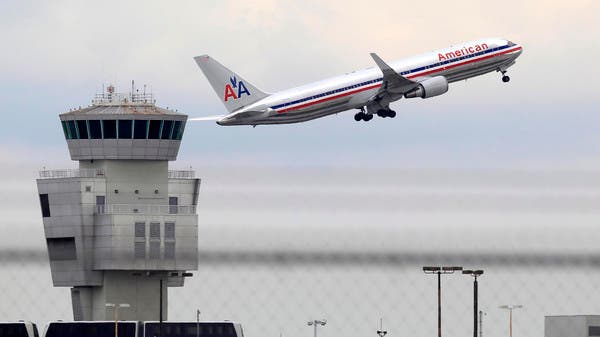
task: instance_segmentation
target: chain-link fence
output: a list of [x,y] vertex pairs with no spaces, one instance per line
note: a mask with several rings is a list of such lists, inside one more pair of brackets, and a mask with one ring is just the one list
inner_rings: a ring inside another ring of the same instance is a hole
[[[390,336],[433,336],[437,334],[437,277],[423,273],[421,266],[437,263],[483,267],[486,273],[479,278],[479,307],[483,312],[481,333],[485,336],[508,336],[508,312],[497,306],[513,303],[523,304],[524,308],[514,312],[514,336],[543,336],[544,315],[598,313],[597,297],[600,290],[600,256],[584,255],[506,254],[439,254],[381,253],[365,254],[348,252],[342,253],[280,252],[201,253],[201,267],[183,288],[170,288],[169,316],[171,320],[195,320],[195,309],[201,309],[203,319],[227,319],[242,322],[247,336],[306,336],[313,333],[306,324],[308,319],[325,318],[328,324],[320,329],[319,336],[375,336],[380,317]],[[4,320],[27,319],[42,323],[51,320],[72,318],[68,288],[52,288],[48,265],[42,252],[4,252],[0,261],[2,269],[0,279],[4,287],[0,309]],[[442,331],[444,336],[471,336],[473,320],[472,278],[458,273],[453,275],[442,275]]]

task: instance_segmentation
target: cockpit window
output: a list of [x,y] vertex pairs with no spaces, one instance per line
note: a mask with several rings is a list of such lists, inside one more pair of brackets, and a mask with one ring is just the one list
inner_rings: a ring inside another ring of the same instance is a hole
[[515,46],[516,44],[511,41],[507,41],[509,42],[507,43],[509,47]]

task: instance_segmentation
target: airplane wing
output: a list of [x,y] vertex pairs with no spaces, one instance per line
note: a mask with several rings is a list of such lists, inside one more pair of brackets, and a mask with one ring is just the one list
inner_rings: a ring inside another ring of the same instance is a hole
[[418,83],[407,78],[399,74],[386,63],[375,53],[371,53],[371,55],[377,65],[381,70],[383,74],[383,79],[382,84],[377,93],[371,100],[372,101],[380,100],[387,96],[389,101],[393,101],[400,98],[405,93],[413,89],[418,86]]

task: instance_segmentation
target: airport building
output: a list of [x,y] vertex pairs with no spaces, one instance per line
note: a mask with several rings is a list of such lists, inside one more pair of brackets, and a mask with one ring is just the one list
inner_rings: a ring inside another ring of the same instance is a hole
[[176,160],[187,120],[187,115],[156,106],[152,94],[117,94],[111,85],[106,91],[96,96],[91,106],[60,114],[60,121],[71,159],[78,162],[78,169],[42,170],[37,183],[53,283],[56,287],[70,287],[74,320],[113,320],[115,309],[119,310],[119,319],[139,321],[167,319],[167,287],[183,287],[185,277],[198,268],[198,233],[196,207],[200,184],[193,171],[169,171],[169,161]]
[[545,337],[563,337],[567,336],[572,337],[596,337],[600,336],[600,315],[560,315],[558,316],[545,316],[545,320],[544,333]]

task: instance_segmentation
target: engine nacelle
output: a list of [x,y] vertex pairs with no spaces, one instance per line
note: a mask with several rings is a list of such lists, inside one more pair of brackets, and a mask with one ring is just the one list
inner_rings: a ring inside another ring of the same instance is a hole
[[448,90],[448,82],[444,76],[437,76],[425,80],[419,83],[419,85],[414,89],[404,94],[405,98],[416,98],[414,97],[428,98],[440,95],[446,93]]

